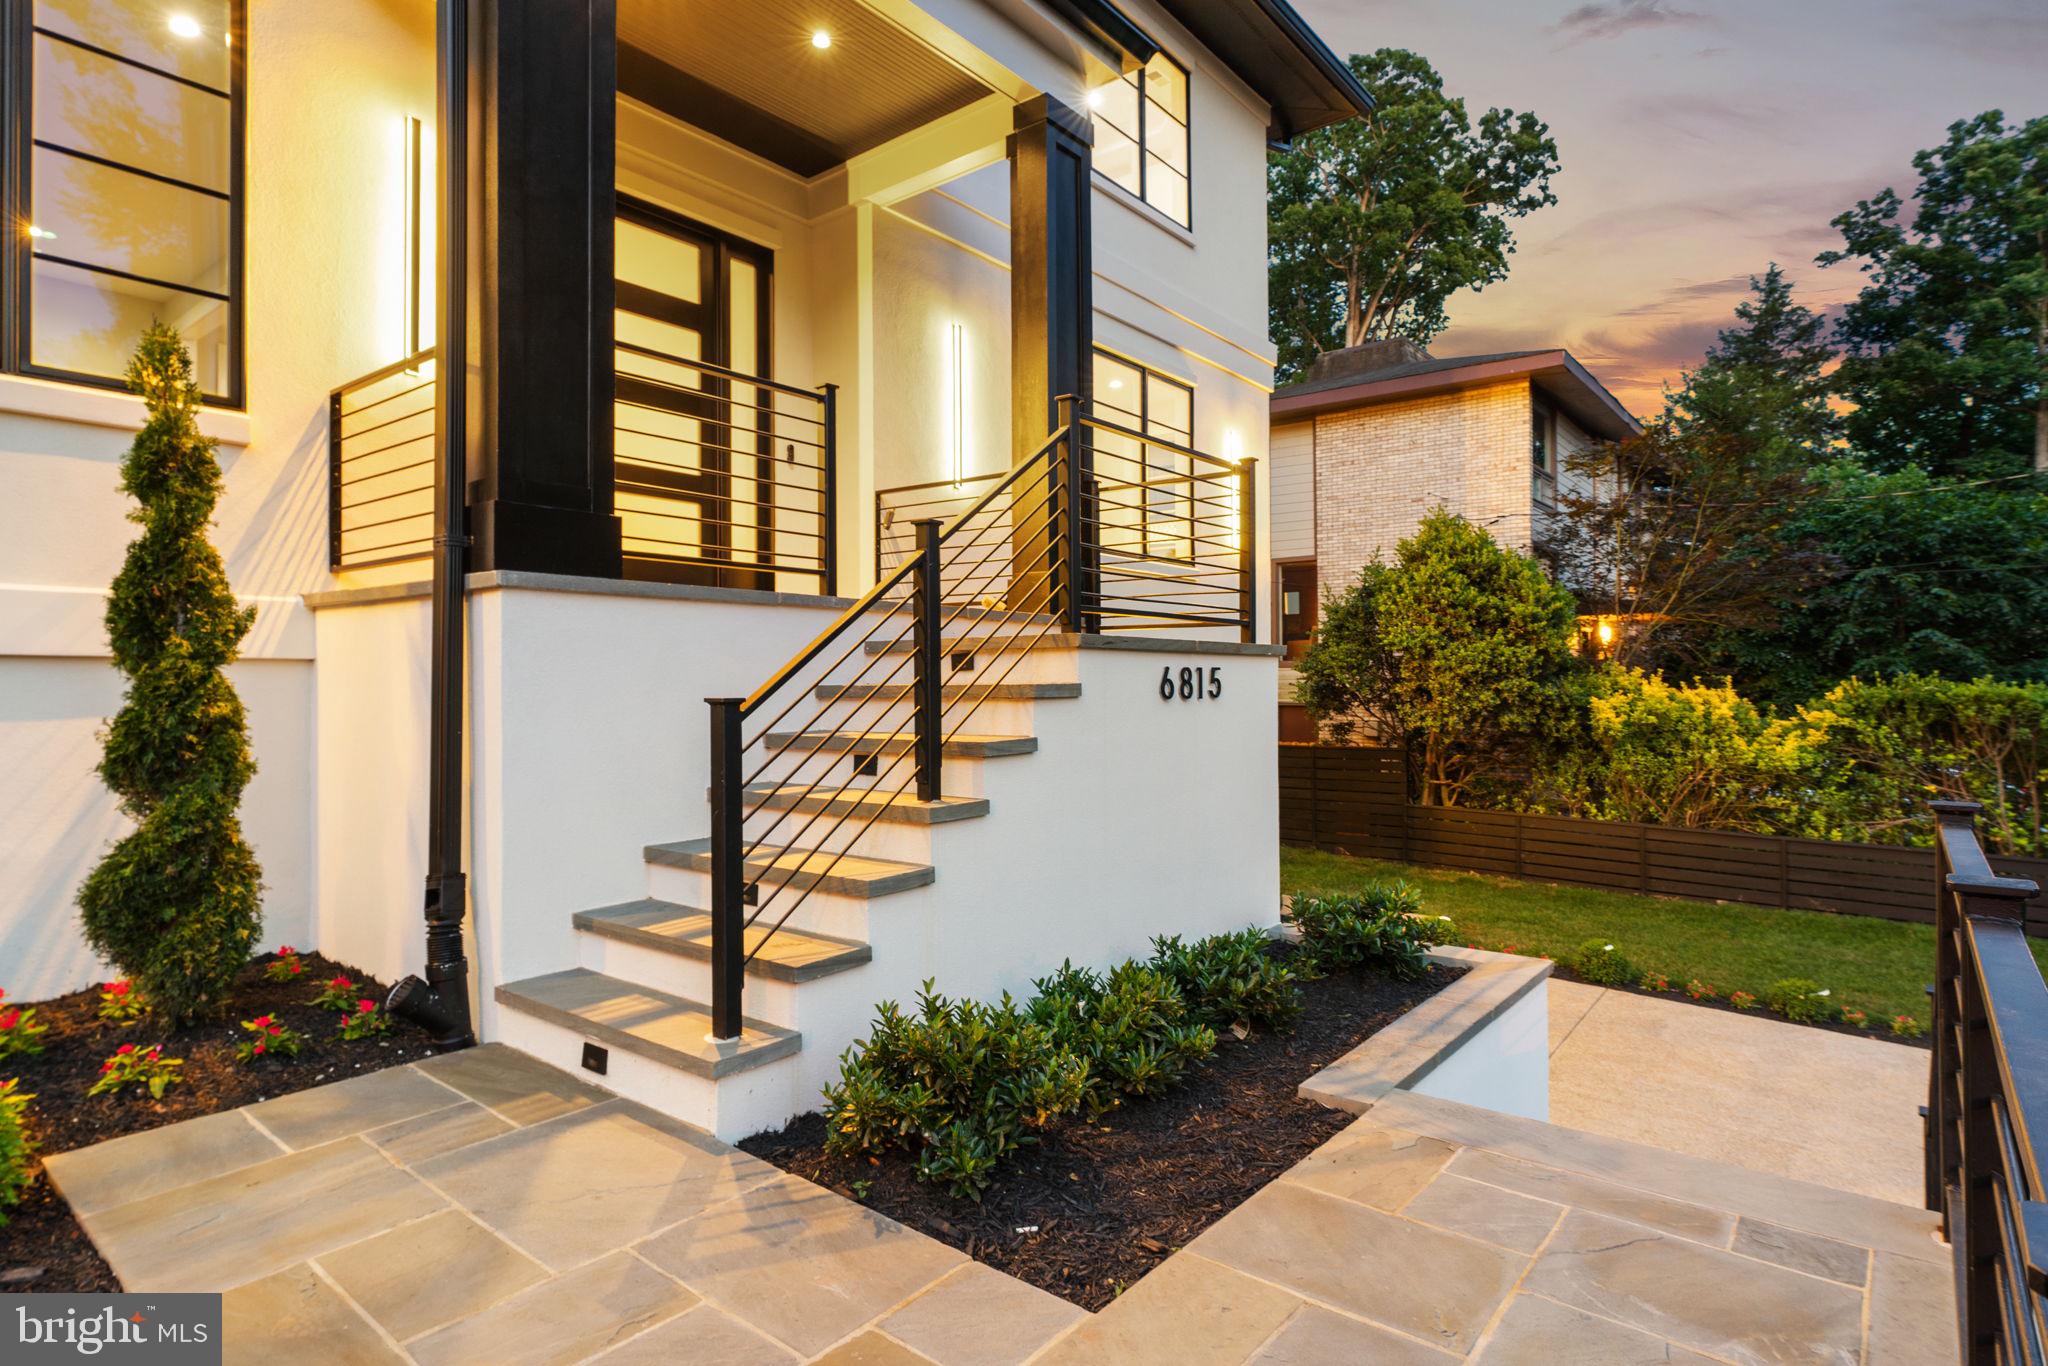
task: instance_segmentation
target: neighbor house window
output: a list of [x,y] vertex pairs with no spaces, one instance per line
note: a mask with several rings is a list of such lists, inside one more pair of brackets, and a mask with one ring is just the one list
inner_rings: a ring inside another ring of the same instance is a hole
[[1194,483],[1191,457],[1193,388],[1188,384],[1107,353],[1096,352],[1093,377],[1095,413],[1102,421],[1124,431],[1096,430],[1092,440],[1103,545],[1153,559],[1183,562],[1192,560]]
[[244,0],[16,0],[6,9],[24,40],[8,73],[6,158],[7,216],[14,233],[7,271],[5,369],[119,388],[134,345],[153,320],[175,326],[193,354],[196,381],[210,401],[242,403],[241,223],[244,105]]
[[1188,71],[1163,53],[1156,54],[1141,70],[1124,73],[1091,90],[1088,100],[1096,131],[1092,162],[1096,169],[1185,228],[1190,223],[1188,93]]
[[1539,400],[1532,403],[1531,427],[1532,435],[1532,497],[1537,504],[1547,507],[1554,505],[1556,493],[1556,417],[1553,409]]

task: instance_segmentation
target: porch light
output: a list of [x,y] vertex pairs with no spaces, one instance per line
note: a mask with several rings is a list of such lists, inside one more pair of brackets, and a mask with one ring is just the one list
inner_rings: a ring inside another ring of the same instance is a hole
[[819,28],[811,34],[810,42],[813,47],[820,50],[828,49],[831,45],[832,39],[828,31]]
[[1102,105],[1104,98],[1102,87],[1094,87],[1087,92],[1086,99],[1087,106],[1091,109],[1099,109]]
[[951,425],[950,437],[951,477],[953,486],[957,491],[964,483],[966,463],[964,325],[957,321],[949,324],[949,363],[951,386]]
[[26,230],[27,234],[31,239],[40,240],[54,240],[57,235],[53,232],[35,225],[29,225]]
[[169,17],[168,26],[171,33],[177,37],[190,40],[202,36],[203,29],[197,20],[186,14],[174,14]]

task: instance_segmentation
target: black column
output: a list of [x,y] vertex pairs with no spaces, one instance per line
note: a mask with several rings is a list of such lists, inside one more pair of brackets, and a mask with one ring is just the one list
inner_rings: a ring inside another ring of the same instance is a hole
[[476,81],[479,181],[475,260],[477,337],[473,357],[476,412],[471,517],[473,569],[517,569],[613,577],[620,575],[620,532],[614,513],[612,449],[616,35],[615,0],[479,0],[481,15]]

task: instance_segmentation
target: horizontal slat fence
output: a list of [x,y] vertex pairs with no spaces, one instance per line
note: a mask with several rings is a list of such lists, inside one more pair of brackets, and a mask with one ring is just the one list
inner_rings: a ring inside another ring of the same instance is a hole
[[[1405,755],[1391,748],[1282,744],[1278,756],[1280,838],[1284,842],[1432,866],[1667,897],[1728,901],[1933,923],[1934,850],[1459,808],[1423,807],[1408,803]],[[2048,881],[2048,859],[1993,855],[1991,862],[2000,875]],[[2048,937],[2048,903],[2029,907],[2027,932]]]

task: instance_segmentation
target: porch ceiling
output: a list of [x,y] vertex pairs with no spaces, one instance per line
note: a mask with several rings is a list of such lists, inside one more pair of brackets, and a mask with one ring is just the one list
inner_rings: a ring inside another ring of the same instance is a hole
[[[814,175],[985,96],[989,90],[941,54],[858,0],[618,0],[619,90],[804,175]],[[830,48],[815,48],[811,35],[821,30],[830,35]]]

